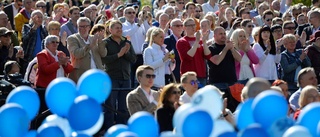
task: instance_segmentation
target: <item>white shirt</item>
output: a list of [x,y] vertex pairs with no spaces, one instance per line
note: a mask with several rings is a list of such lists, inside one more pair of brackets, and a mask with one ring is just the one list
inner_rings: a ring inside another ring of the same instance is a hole
[[191,102],[191,98],[187,93],[186,91],[180,96],[179,101],[180,102],[184,104],[186,103],[190,103]]
[[130,40],[133,46],[133,48],[136,54],[142,54],[142,47],[145,40],[147,30],[151,27],[150,26],[147,21],[144,21],[141,25],[140,27],[135,23],[132,24],[126,20],[123,24],[123,29],[122,27],[123,35],[123,36],[127,37],[128,35],[130,38]]
[[37,63],[37,57],[36,57],[31,61],[30,61],[27,67],[26,72],[24,78],[24,80],[28,81],[33,84],[35,83],[36,76],[36,72],[38,68]]
[[281,55],[279,54],[273,55],[269,53],[268,55],[265,55],[263,50],[259,43],[255,43],[253,46],[253,49],[255,53],[259,59],[259,63],[253,65],[256,76],[257,77],[266,78],[264,79],[270,80],[274,80],[278,79],[276,65],[275,63],[280,63],[281,57]]
[[156,101],[155,100],[150,90],[150,93],[146,92],[143,88],[140,87],[143,92],[148,100],[150,104],[151,103],[155,103],[153,104],[158,105],[158,102]]
[[206,3],[202,4],[202,7],[204,15],[208,13],[209,12],[213,12],[214,13],[219,10],[219,8],[217,3],[216,3],[213,8],[210,4],[209,1]]
[[166,68],[168,68],[168,61],[170,60],[166,60],[164,63],[163,60],[165,52],[169,52],[166,50],[167,51],[163,51],[159,45],[154,43],[152,45],[146,48],[143,54],[143,58],[144,62],[145,65],[149,65],[153,67],[154,68],[154,72],[156,76],[156,77],[154,80],[154,86],[157,87],[161,87],[165,85],[165,76]]
[[[17,10],[14,5],[16,3],[12,3],[13,15],[14,18],[18,13],[19,11],[19,7]],[[14,21],[13,24],[15,24],[15,20],[12,21]]]
[[[64,70],[62,66],[63,65],[59,65],[59,69],[57,71],[56,75],[57,79],[59,77],[64,77]],[[45,48],[45,50],[49,51],[48,52],[55,60],[56,61],[58,62],[59,60],[58,61],[58,56],[57,55],[58,51],[56,49],[56,54],[54,55],[49,49]]]

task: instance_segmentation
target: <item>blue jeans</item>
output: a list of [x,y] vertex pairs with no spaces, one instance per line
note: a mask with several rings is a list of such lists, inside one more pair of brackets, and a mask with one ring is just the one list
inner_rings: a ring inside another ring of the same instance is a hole
[[[107,107],[105,110],[104,117],[105,125],[104,125],[106,130],[108,129],[115,124],[126,124],[130,116],[127,108],[126,101],[126,97],[129,92],[130,92],[129,89],[128,90],[128,91],[123,90],[119,91],[113,90],[112,91],[109,96],[105,103]],[[130,83],[131,85],[131,81],[129,80],[112,80],[112,88],[115,89],[124,88],[131,88]]]

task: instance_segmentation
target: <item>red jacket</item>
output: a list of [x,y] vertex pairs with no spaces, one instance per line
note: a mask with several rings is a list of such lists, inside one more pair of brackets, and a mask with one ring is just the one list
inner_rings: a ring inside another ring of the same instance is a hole
[[[36,78],[35,85],[38,87],[42,87],[46,88],[49,84],[50,82],[56,78],[57,72],[57,71],[60,67],[59,63],[53,58],[47,50],[42,50],[41,52],[37,54],[38,66],[38,68],[36,74]],[[73,66],[69,63],[65,66],[63,66],[65,76],[73,70]],[[60,50],[59,52],[61,52]]]

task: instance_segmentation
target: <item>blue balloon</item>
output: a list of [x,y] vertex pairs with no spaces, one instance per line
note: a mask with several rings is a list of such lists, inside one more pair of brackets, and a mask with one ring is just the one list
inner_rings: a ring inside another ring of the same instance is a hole
[[48,86],[46,90],[45,99],[46,103],[48,107],[52,113],[56,114],[61,117],[66,117],[70,108],[73,103],[74,100],[77,96],[76,84],[71,80],[67,78],[63,77],[59,77],[59,78],[54,79]]
[[225,132],[219,135],[217,136],[220,137],[237,137],[237,133],[235,132]]
[[46,123],[42,124],[38,129],[37,132],[38,132],[38,136],[36,137],[64,137],[64,132],[63,134],[62,128],[61,130],[58,126],[51,124]]
[[25,135],[23,136],[25,137],[37,137],[37,131],[35,130],[31,130]]
[[104,103],[104,102],[108,97],[111,92],[112,84],[109,76],[108,75],[108,74],[101,70],[95,69],[91,69],[82,74],[78,81],[78,86],[77,84],[78,91],[80,95],[86,95],[94,99],[99,103]]
[[214,125],[213,122],[214,122],[212,118],[208,112],[202,110],[194,109],[190,109],[187,116],[184,120],[182,126],[182,133],[184,137],[193,137],[197,136],[202,137],[210,136],[211,133]]
[[35,90],[30,87],[26,86],[19,86],[11,91],[8,96],[6,100],[6,103],[16,103],[20,105],[27,113],[29,120],[32,120],[37,114],[39,110],[40,106],[40,100],[38,94]]
[[69,123],[72,128],[76,131],[80,131],[89,129],[90,128],[96,124],[100,117],[100,113],[102,112],[102,109],[99,103],[95,100],[85,95],[84,95],[77,97],[74,102],[70,108],[67,119],[69,120]]
[[276,120],[284,117],[287,116],[288,108],[288,104],[284,96],[279,93],[275,91],[268,90],[261,93],[255,98],[252,104],[253,115],[254,119],[257,123],[261,124],[262,127],[266,129],[269,129],[270,127]]
[[301,110],[301,112],[297,120],[297,124],[305,127],[309,130],[312,135],[313,136],[317,136],[317,129],[320,119],[319,115],[320,113],[320,103],[318,102],[314,103],[309,104]]
[[141,111],[134,114],[129,118],[128,123],[129,131],[136,133],[139,137],[154,137],[159,136],[159,126],[157,122],[153,116],[149,113],[144,111]]
[[141,137],[136,134],[136,133],[128,131],[126,131],[121,133],[116,137]]
[[269,137],[268,133],[258,124],[255,124],[251,125],[242,131],[242,133],[240,133],[240,137],[253,137],[258,135],[260,137]]
[[83,134],[78,134],[75,136],[71,136],[74,137],[93,137],[91,135]]
[[52,115],[50,115],[45,118],[45,120],[43,120],[42,124],[46,123],[51,125],[55,125],[59,127],[63,131],[65,136],[68,137],[71,135],[72,131],[72,130],[67,119],[65,118],[59,117],[58,115],[54,114]]
[[253,99],[249,99],[247,100],[242,104],[240,104],[237,108],[238,113],[235,117],[236,125],[238,128],[240,130],[244,129],[250,125],[254,123],[255,123],[253,116],[252,106],[251,108],[253,101]]
[[29,121],[30,121],[26,112],[20,105],[13,103],[9,103],[4,105],[0,108],[0,136],[5,137],[20,137],[24,135],[28,132],[29,125]]
[[176,127],[180,126],[182,124],[180,124],[183,118],[184,119],[186,115],[186,111],[187,113],[193,106],[193,104],[189,103],[188,103],[181,105],[175,112],[173,118],[173,126]]
[[129,129],[127,125],[120,124],[116,124],[118,125],[115,125],[109,128],[105,134],[104,137],[118,137],[116,136],[123,132],[128,131],[129,131]]

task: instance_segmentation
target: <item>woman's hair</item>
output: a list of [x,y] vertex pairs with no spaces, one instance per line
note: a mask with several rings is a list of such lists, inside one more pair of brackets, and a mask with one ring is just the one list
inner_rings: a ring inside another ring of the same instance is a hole
[[47,26],[47,29],[49,32],[52,27],[56,27],[60,29],[61,25],[58,21],[50,21]]
[[[300,108],[302,108],[306,106],[307,105],[309,104],[307,104],[308,94],[311,93],[309,92],[313,90],[318,91],[317,88],[311,85],[309,85],[305,87],[301,90],[301,93],[299,99],[299,104]],[[318,93],[318,97],[319,97],[319,93],[317,92]]]
[[99,24],[97,24],[93,26],[90,32],[90,35],[93,35],[100,31],[105,31],[105,25]]
[[229,7],[225,9],[225,18],[227,21],[227,17],[226,14],[227,16],[227,11],[230,10],[233,15],[234,18],[236,15],[236,14],[232,8]]
[[259,27],[254,27],[252,31],[252,35],[256,43],[257,41],[258,43],[258,39],[255,38],[255,36],[259,36],[259,30],[262,28],[258,26]]
[[18,62],[14,61],[10,61],[12,60],[8,61],[7,61],[4,66],[4,71],[2,72],[6,75],[9,74],[9,73],[12,69],[14,64],[18,66],[20,69],[20,66]]
[[158,27],[153,26],[149,28],[146,34],[145,42],[150,42],[151,36],[152,31],[156,28]]
[[[233,41],[236,49],[238,50],[239,48],[239,39],[238,41],[240,32],[243,32],[245,35],[245,31],[242,29],[237,29],[233,31],[230,38],[230,41]],[[246,35],[245,36],[246,38]]]
[[[212,14],[206,14],[203,19],[212,18],[210,20],[212,20],[212,23],[210,27],[211,30],[214,30],[215,29],[215,22],[216,22],[216,18]],[[209,20],[209,19],[208,19]]]
[[263,42],[262,36],[262,32],[267,31],[270,33],[269,40],[271,45],[271,49],[269,53],[273,55],[277,54],[276,53],[275,41],[274,40],[270,27],[269,27],[266,25],[264,25],[259,31],[259,35],[258,42],[264,51],[265,49],[266,51],[266,47]]
[[162,29],[160,28],[157,28],[153,29],[150,36],[151,36],[149,43],[149,46],[151,46],[153,42],[154,38],[155,37],[159,35],[159,34],[163,34],[164,33]]
[[285,80],[278,79],[276,80],[272,83],[272,86],[279,86],[283,84],[286,84],[287,86],[287,82],[283,81]]
[[297,42],[296,41],[296,36],[292,34],[285,34],[282,38],[284,40],[288,40]]
[[103,16],[104,17],[105,17],[106,20],[108,20],[108,17],[102,14],[101,14],[97,16],[94,22],[94,24],[99,24],[99,23]]
[[168,84],[164,86],[160,95],[158,106],[158,108],[164,106],[166,106],[173,107],[173,103],[169,101],[169,99],[171,96],[173,91],[176,89],[180,90],[179,85],[177,84],[172,83]]

